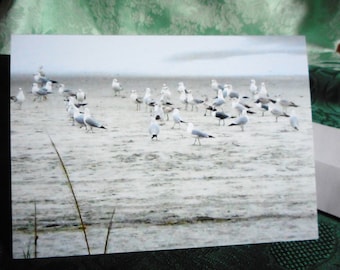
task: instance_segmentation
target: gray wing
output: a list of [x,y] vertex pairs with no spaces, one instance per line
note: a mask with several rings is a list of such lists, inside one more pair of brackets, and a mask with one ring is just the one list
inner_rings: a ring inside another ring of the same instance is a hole
[[210,136],[206,133],[199,130],[194,130],[196,129],[192,130],[192,135],[199,137],[203,137],[206,138]]
[[103,125],[97,121],[97,120],[90,117],[89,116],[86,120],[86,124],[87,124],[93,127],[97,127],[99,128],[103,127]]
[[240,116],[242,117],[237,118],[234,123],[238,125],[243,125],[247,123],[248,122],[248,118],[244,116]]
[[84,124],[84,115],[83,114],[79,114],[78,116],[74,118],[76,122],[80,124]]

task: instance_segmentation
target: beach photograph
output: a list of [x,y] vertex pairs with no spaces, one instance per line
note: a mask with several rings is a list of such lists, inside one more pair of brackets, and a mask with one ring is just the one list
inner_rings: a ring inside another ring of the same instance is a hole
[[12,250],[14,259],[56,257],[224,246],[318,239],[316,192],[311,101],[305,38],[301,36],[135,36],[13,35],[11,41],[10,131],[12,219]]

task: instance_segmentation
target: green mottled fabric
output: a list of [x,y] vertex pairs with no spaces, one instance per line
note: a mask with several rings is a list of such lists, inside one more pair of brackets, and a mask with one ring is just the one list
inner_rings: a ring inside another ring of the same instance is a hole
[[319,61],[339,61],[334,51],[335,45],[340,37],[339,23],[340,19],[340,2],[336,0],[288,0],[284,1],[274,0],[213,0],[131,0],[127,1],[123,0],[18,0],[13,2],[9,10],[3,17],[0,24],[1,34],[0,49],[2,53],[10,53],[10,34],[76,34],[131,35],[135,34],[198,35],[305,35],[308,43],[310,60],[315,64]]

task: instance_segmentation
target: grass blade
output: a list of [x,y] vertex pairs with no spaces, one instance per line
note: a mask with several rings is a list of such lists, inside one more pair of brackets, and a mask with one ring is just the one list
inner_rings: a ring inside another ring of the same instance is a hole
[[110,221],[108,227],[106,239],[104,250],[104,254],[106,254],[107,250],[109,237],[112,226],[112,222],[115,211],[115,207],[112,212]]
[[37,244],[38,240],[37,225],[37,216],[36,201],[34,201],[34,258],[37,258]]
[[73,197],[81,224],[82,232],[83,230],[85,240],[87,247],[88,252],[89,256],[91,254],[89,245],[86,233],[86,228],[83,221],[80,209],[77,198],[76,197],[70,178],[65,165],[55,145],[55,144],[50,136],[51,135],[48,135],[50,139],[52,145],[57,155],[60,162],[65,175]]

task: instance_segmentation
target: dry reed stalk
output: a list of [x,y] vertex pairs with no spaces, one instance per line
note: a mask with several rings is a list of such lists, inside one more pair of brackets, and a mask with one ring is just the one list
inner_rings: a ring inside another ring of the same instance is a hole
[[37,214],[36,205],[36,201],[34,201],[34,258],[37,258],[37,244],[38,240],[37,225]]
[[112,212],[110,221],[108,227],[106,239],[104,250],[104,254],[106,254],[107,250],[109,237],[112,226],[112,222],[115,211],[115,207]]
[[83,230],[85,240],[87,247],[88,252],[89,256],[91,254],[89,245],[86,233],[86,228],[83,221],[80,209],[77,198],[76,197],[70,178],[65,165],[51,137],[48,135],[50,139],[52,145],[54,149],[57,154],[59,160],[61,164],[62,168],[64,172],[73,197],[81,224],[82,232]]

